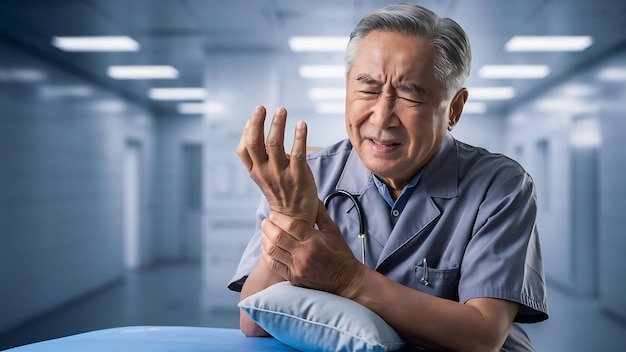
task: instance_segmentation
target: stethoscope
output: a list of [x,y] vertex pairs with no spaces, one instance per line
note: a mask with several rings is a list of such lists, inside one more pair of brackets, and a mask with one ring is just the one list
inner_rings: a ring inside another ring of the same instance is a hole
[[364,265],[366,264],[365,256],[366,240],[366,233],[365,226],[362,209],[360,203],[356,197],[356,196],[344,190],[338,190],[333,192],[326,197],[324,201],[324,207],[328,208],[329,201],[338,196],[343,196],[349,198],[353,203],[356,209],[359,222],[359,231],[358,238],[361,239],[361,260]]
[[[356,196],[344,190],[338,190],[331,193],[325,198],[324,202],[324,206],[328,208],[329,201],[338,196],[343,196],[349,198],[353,203],[356,209],[359,222],[359,231],[358,238],[361,239],[361,260],[364,265],[366,264],[365,256],[366,240],[366,232],[363,214],[362,210],[361,205]],[[421,278],[420,283],[425,286],[429,286],[430,284],[428,277],[428,266],[427,259],[423,257],[423,273]]]

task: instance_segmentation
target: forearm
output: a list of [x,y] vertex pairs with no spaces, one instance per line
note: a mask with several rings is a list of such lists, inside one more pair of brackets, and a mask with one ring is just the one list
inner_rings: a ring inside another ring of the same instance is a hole
[[[268,267],[262,258],[257,264],[248,277],[243,285],[240,298],[242,300],[278,282],[284,281],[284,279],[275,273]],[[270,336],[260,327],[242,310],[240,310],[240,328],[246,336]]]
[[426,294],[394,282],[374,270],[366,269],[357,287],[352,293],[352,299],[374,311],[380,316],[411,344],[432,348],[459,351],[498,351],[508,333],[509,328],[517,310],[517,304],[495,299],[484,299],[476,300],[470,304],[464,304]]

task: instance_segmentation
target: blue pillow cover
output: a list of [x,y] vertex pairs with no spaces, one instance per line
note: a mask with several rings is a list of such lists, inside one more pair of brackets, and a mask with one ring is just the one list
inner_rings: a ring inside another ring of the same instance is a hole
[[386,322],[371,310],[349,299],[326,292],[294,286],[287,282],[280,282],[242,300],[238,305],[248,316],[267,332],[285,344],[303,351],[395,351],[406,343]]

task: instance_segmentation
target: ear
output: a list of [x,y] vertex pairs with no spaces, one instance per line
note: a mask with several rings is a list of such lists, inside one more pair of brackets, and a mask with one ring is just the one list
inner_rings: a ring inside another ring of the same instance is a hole
[[449,114],[448,119],[448,131],[452,131],[453,129],[460,119],[464,105],[468,98],[468,90],[465,88],[461,88],[463,89],[459,90],[451,101]]

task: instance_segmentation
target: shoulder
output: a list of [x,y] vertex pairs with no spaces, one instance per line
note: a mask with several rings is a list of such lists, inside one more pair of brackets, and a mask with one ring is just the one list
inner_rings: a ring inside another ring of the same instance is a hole
[[345,139],[332,145],[311,153],[307,154],[307,161],[314,173],[319,172],[329,172],[330,169],[341,167],[345,164],[353,148],[349,140]]
[[459,156],[459,186],[466,191],[482,189],[481,193],[488,198],[491,196],[500,197],[505,197],[512,194],[526,194],[526,197],[533,197],[534,191],[534,183],[529,173],[515,160],[503,154],[491,152],[484,148],[474,146],[455,140]]
[[518,162],[506,155],[498,153],[494,153],[484,148],[475,146],[456,140],[455,143],[459,158],[458,166],[460,175],[475,175],[488,178],[492,177],[505,178],[528,175],[526,171]]
[[356,153],[353,149],[352,145],[348,139],[346,139],[318,151],[311,153],[307,156],[307,161],[315,179],[319,194],[325,194],[335,189],[345,170],[350,170],[349,174],[352,179],[362,172],[360,172],[361,168],[355,167],[358,161],[355,161]]

